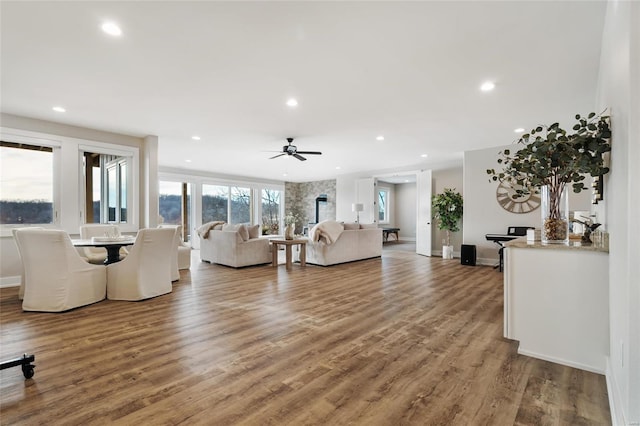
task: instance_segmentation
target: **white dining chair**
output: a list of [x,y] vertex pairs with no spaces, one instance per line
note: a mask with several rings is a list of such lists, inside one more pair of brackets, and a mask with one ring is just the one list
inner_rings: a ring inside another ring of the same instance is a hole
[[[23,300],[24,296],[25,276],[24,268],[24,264],[20,258],[21,266],[21,279],[18,296],[19,300]],[[36,230],[41,230],[46,229],[41,227],[23,227],[21,228],[12,228],[12,235],[15,243],[18,249],[18,253],[20,254],[20,248],[19,243],[16,237],[17,230],[23,230],[27,229]]]
[[[117,237],[122,236],[118,225],[112,224],[86,224],[80,226],[80,238],[89,240],[93,237],[115,236]],[[99,264],[103,264],[107,256],[107,252],[105,248],[97,247],[83,247],[84,255],[90,263]],[[125,257],[128,253],[126,248],[122,247],[120,250],[120,258]]]
[[184,244],[182,236],[182,226],[173,224],[160,224],[157,228],[169,228],[175,230],[174,245],[175,248],[172,257],[172,282],[180,279],[179,270],[184,269],[189,269],[191,261],[191,248]]
[[127,300],[132,301],[145,299],[172,292],[172,254],[174,247],[175,229],[155,229],[142,229],[138,232],[135,242],[126,258],[116,263],[107,265],[107,298],[113,300]]
[[102,265],[94,265],[84,261],[73,246],[69,236],[66,232],[59,230],[44,230],[20,229],[15,232],[20,253],[24,265],[25,281],[22,309],[26,311],[59,312],[94,303],[105,299],[106,291],[106,267]]

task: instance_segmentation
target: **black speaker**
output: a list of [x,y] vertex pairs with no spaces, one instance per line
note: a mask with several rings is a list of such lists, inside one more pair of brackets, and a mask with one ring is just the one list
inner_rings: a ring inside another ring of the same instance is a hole
[[461,264],[463,265],[476,266],[476,245],[466,245],[462,244],[461,247]]

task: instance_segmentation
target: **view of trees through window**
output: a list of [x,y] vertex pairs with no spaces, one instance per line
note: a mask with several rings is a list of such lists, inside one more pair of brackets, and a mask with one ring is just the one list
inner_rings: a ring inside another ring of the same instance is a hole
[[49,147],[38,146],[2,141],[0,145],[0,161],[2,165],[0,176],[0,224],[48,224],[53,222],[54,213],[53,200],[53,150]]
[[379,222],[388,222],[388,192],[385,188],[378,191],[378,218]]
[[[190,224],[191,213],[190,215],[191,201],[191,185],[181,182],[159,181],[159,214],[161,218],[161,223],[179,225],[183,225],[184,235],[188,242],[191,227]],[[186,200],[183,200],[183,186],[186,191]],[[183,204],[186,211],[187,212],[183,212]]]
[[262,192],[262,234],[279,234],[280,215],[281,193],[279,190],[263,189]]
[[210,221],[222,221],[230,223],[249,223],[251,220],[251,192],[250,188],[220,186],[202,184],[202,222],[206,223]]

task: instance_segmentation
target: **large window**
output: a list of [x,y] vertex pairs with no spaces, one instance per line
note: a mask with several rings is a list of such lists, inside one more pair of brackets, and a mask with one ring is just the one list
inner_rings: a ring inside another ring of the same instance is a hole
[[206,223],[210,221],[222,221],[230,223],[252,223],[252,192],[250,188],[234,186],[226,186],[202,184],[202,222]]
[[0,161],[2,165],[0,175],[0,224],[52,224],[55,218],[54,193],[54,155],[51,147],[1,141],[0,146]]
[[378,191],[378,219],[380,223],[387,223],[389,220],[389,190],[386,188],[380,188]]
[[251,223],[251,191],[249,188],[235,187],[230,187],[230,201],[231,199],[230,207],[231,223]]
[[161,222],[168,224],[182,225],[184,232],[184,238],[189,239],[190,221],[191,216],[190,212],[191,198],[191,185],[185,182],[159,181],[159,213],[161,217]]
[[262,234],[278,234],[279,232],[280,221],[281,191],[270,189],[263,189],[262,192]]
[[212,221],[228,221],[229,189],[227,186],[210,185],[204,184],[202,186],[202,222],[205,223]]

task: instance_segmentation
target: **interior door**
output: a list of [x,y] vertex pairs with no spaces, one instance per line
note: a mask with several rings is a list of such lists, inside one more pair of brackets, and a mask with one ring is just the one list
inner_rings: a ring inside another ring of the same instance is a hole
[[431,214],[432,182],[432,174],[430,169],[426,171],[421,171],[416,174],[417,178],[416,187],[417,196],[416,235],[416,253],[425,256],[431,256],[431,224],[432,218]]
[[[376,180],[375,178],[364,178],[357,180],[357,203],[362,203],[364,210],[359,215],[360,223],[377,223],[377,215]],[[355,212],[354,217],[355,219]]]

